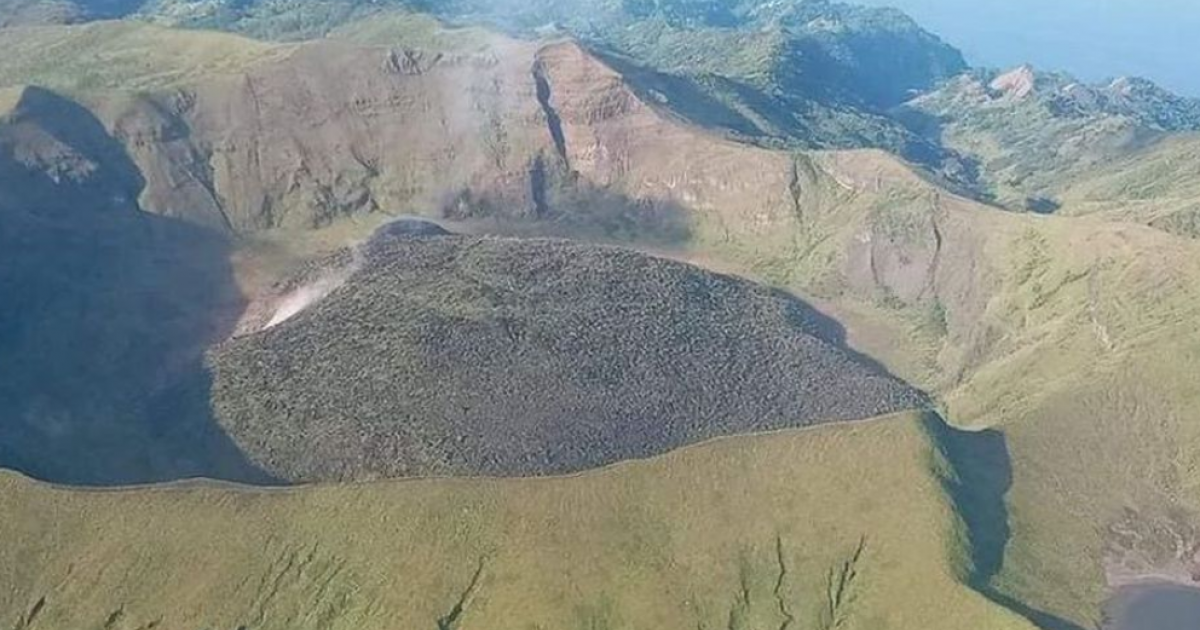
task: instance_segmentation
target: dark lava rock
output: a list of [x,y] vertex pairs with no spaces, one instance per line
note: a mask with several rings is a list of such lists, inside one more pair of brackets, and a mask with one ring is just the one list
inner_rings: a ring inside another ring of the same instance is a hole
[[417,218],[406,217],[389,222],[381,226],[375,231],[370,240],[372,244],[384,242],[388,240],[400,238],[423,238],[449,236],[453,234],[433,221]]
[[868,418],[924,405],[921,394],[821,337],[823,319],[799,301],[752,283],[624,250],[557,241],[449,237],[433,239],[395,239],[367,251],[365,265],[328,297],[276,328],[229,342],[211,354],[214,408],[220,422],[254,462],[283,479],[303,481],[437,475],[539,475],[571,472],[652,455],[717,436]]

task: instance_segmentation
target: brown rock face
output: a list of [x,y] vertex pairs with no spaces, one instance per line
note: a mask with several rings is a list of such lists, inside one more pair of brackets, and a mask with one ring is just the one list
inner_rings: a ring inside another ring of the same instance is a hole
[[331,41],[304,46],[284,60],[256,68],[239,77],[210,82],[188,90],[139,101],[113,116],[114,135],[122,139],[147,177],[142,202],[145,209],[244,232],[276,227],[313,228],[345,215],[383,210],[393,213],[426,213],[442,208],[463,191],[480,191],[515,208],[530,208],[529,172],[537,155],[553,155],[552,142],[536,98],[530,51],[514,43],[509,50],[457,57],[383,48],[357,48]]
[[1022,65],[997,77],[989,84],[989,88],[1013,100],[1020,100],[1026,98],[1034,91],[1036,84],[1036,75],[1033,68],[1027,65]]
[[637,214],[653,214],[666,205],[684,206],[701,215],[732,215],[728,224],[766,227],[793,214],[791,156],[744,146],[702,133],[641,100],[619,73],[572,42],[540,46],[498,38],[482,52],[445,54],[326,41],[302,44],[289,54],[251,66],[239,74],[203,80],[166,93],[140,95],[88,94],[87,102],[109,137],[134,166],[136,180],[130,192],[143,210],[234,233],[323,226],[343,216],[381,211],[390,214],[439,215],[457,219],[545,219],[557,209],[608,204],[634,205]]

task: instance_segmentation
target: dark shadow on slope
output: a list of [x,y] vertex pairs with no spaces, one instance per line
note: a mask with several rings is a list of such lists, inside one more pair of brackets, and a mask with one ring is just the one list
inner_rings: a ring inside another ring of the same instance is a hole
[[955,429],[934,413],[928,413],[925,420],[926,427],[951,468],[943,478],[944,485],[966,527],[970,556],[972,562],[969,585],[996,603],[1021,615],[1044,630],[1086,630],[1073,622],[1030,607],[994,589],[991,584],[1002,568],[1006,548],[1011,536],[1006,497],[1012,485],[1012,468],[1006,438],[1002,432],[993,430],[974,432]]
[[138,196],[145,185],[143,178],[120,144],[111,138],[104,126],[82,106],[45,89],[30,87],[24,89],[18,103],[0,126],[0,206],[36,211],[39,216],[72,220],[97,214],[135,211]]
[[29,90],[11,119],[0,126],[0,189],[11,193],[0,197],[0,465],[51,482],[85,485],[112,485],[157,482],[202,476],[248,482],[270,482],[269,478],[252,466],[214,421],[207,398],[208,378],[203,362],[204,349],[227,335],[244,307],[229,261],[229,246],[224,236],[172,219],[139,212],[135,202],[142,181],[134,164],[91,114],[78,105],[44,90]]
[[87,21],[119,19],[130,16],[140,10],[147,4],[148,0],[72,0],[70,4],[79,7],[79,19],[73,21]]
[[925,422],[952,469],[945,481],[947,489],[965,523],[969,538],[972,564],[971,585],[983,590],[1002,568],[1004,554],[1010,535],[1005,498],[1012,485],[1012,470],[1005,436],[998,431],[990,430],[977,432],[963,431],[950,426],[934,414],[930,414]]
[[929,159],[914,159],[917,163],[931,167],[934,174],[941,178],[945,186],[954,192],[992,206],[997,203],[994,194],[989,191],[987,183],[983,180],[983,168],[979,158],[944,146],[944,137],[947,120],[908,104],[904,104],[889,110],[888,115],[902,125],[917,137],[925,140],[929,145],[938,147],[941,154],[936,161]]
[[691,123],[710,129],[723,130],[737,136],[753,139],[761,139],[769,133],[752,120],[714,96],[720,91],[704,87],[699,81],[706,80],[725,86],[735,85],[734,81],[714,76],[697,79],[660,72],[641,65],[613,51],[592,44],[588,51],[619,73],[635,93],[647,103],[665,107],[668,113],[676,115]]
[[632,198],[620,192],[591,185],[567,174],[560,159],[543,156],[530,179],[533,207],[525,208],[469,190],[462,190],[445,204],[437,218],[452,221],[471,233],[507,236],[552,237],[591,242],[669,247],[687,243],[692,235],[690,210],[673,201]]
[[[870,355],[860,352],[849,344],[845,327],[836,319],[824,313],[784,289],[772,288],[771,292],[788,305],[788,315],[793,325],[834,346],[877,373],[901,381],[888,367]],[[921,395],[925,400],[926,405],[931,405],[931,400],[927,393],[922,391]]]
[[824,98],[810,90],[773,91],[721,76],[709,74],[694,76],[677,75],[648,68],[610,50],[592,44],[589,51],[617,71],[641,99],[686,122],[759,146],[778,149],[818,149],[880,147],[936,171],[943,169],[950,156],[939,144],[913,133],[883,114],[849,106],[840,98]]
[[1082,626],[1052,614],[1034,609],[1008,596],[992,591],[983,593],[993,601],[1004,606],[1022,616],[1038,627],[1044,630],[1087,630]]

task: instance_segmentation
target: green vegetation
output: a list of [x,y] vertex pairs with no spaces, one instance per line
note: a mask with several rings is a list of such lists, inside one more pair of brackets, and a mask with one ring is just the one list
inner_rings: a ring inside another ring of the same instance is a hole
[[1113,220],[1143,223],[1173,234],[1200,239],[1200,140],[1193,134],[1168,137],[1067,179],[1059,187],[1064,212],[1077,215],[1090,214]]
[[[1200,351],[1193,324],[1200,315],[1196,245],[1151,229],[1084,218],[1051,218],[1001,213],[943,193],[911,172],[887,171],[889,158],[870,154],[826,154],[813,160],[816,181],[800,187],[812,196],[801,197],[804,224],[788,218],[773,229],[794,235],[796,243],[770,250],[710,242],[723,260],[740,260],[746,269],[792,269],[794,273],[775,277],[832,311],[847,326],[852,344],[884,361],[895,373],[932,391],[954,424],[971,427],[996,427],[1005,434],[1013,471],[1008,496],[1012,533],[1000,571],[986,583],[1004,597],[1084,626],[1093,622],[1105,593],[1106,569],[1118,575],[1160,570],[1177,575],[1190,558],[1160,551],[1176,535],[1185,537],[1200,510],[1200,478],[1196,474],[1194,409],[1200,390],[1187,376],[1196,369]],[[1146,548],[1129,550],[1130,539],[1115,535],[1126,519],[1134,521]],[[940,313],[938,327],[927,324],[933,309]],[[818,184],[821,179],[843,183],[844,187]]]
[[148,627],[199,627],[271,629],[482,628],[486,629],[700,627],[880,630],[884,628],[1032,630],[1027,623],[964,586],[958,579],[967,567],[958,523],[942,492],[940,475],[947,470],[920,417],[902,416],[869,423],[718,441],[654,459],[572,477],[534,480],[440,480],[379,483],[269,491],[200,485],[88,493],[42,486],[12,475],[0,475],[0,539],[0,624],[7,628]]
[[[1071,195],[1069,184],[1079,178],[1087,179],[1098,169],[1128,168],[1136,157],[1167,134],[1200,130],[1200,101],[1176,96],[1142,79],[1121,79],[1105,85],[1085,85],[1066,75],[1037,72],[1025,66],[1001,75],[980,71],[960,77],[898,109],[897,115],[923,134],[964,156],[977,170],[979,192],[1010,208],[1044,213],[1056,211]],[[1141,169],[1144,178],[1150,169]]]
[[[1200,367],[1200,256],[1196,236],[1197,154],[1191,104],[1137,83],[1074,87],[1063,77],[1015,76],[991,87],[992,74],[961,78],[903,108],[902,118],[933,141],[923,141],[876,110],[959,69],[951,53],[891,13],[856,12],[824,3],[780,3],[779,13],[717,12],[703,3],[605,5],[593,31],[564,20],[545,34],[575,33],[596,50],[491,38],[407,13],[347,14],[297,3],[252,3],[204,22],[179,5],[155,18],[284,39],[330,34],[326,41],[283,44],[133,23],[0,30],[3,127],[0,131],[0,293],[36,296],[0,307],[0,349],[35,361],[0,365],[0,403],[7,411],[2,460],[38,477],[110,483],[201,474],[243,478],[256,474],[213,426],[201,351],[230,330],[241,306],[223,240],[134,207],[240,233],[237,272],[267,276],[400,212],[448,217],[477,232],[559,235],[645,247],[768,281],[836,314],[852,344],[932,394],[951,423],[998,434],[1003,448],[969,471],[944,440],[907,451],[902,422],[821,430],[819,466],[753,451],[732,458],[755,469],[724,494],[702,494],[713,463],[692,452],[570,480],[388,484],[263,493],[181,488],[89,495],[6,481],[4,539],[27,541],[0,550],[0,609],[63,627],[175,619],[187,624],[322,626],[324,611],[357,629],[396,613],[429,626],[643,627],[699,618],[703,627],[847,624],[868,628],[1021,627],[963,583],[1035,619],[1092,625],[1109,582],[1151,572],[1186,577],[1200,513],[1200,388],[1192,377]],[[260,465],[291,478],[355,478],[371,474],[564,471],[700,440],[723,419],[733,431],[799,424],[768,403],[804,407],[803,422],[866,415],[807,409],[790,386],[803,369],[778,358],[798,337],[784,297],[627,254],[588,254],[547,271],[528,264],[544,254],[508,257],[487,240],[449,273],[416,279],[403,268],[361,276],[294,320],[216,349],[217,412]],[[593,422],[577,442],[602,461],[538,450],[516,464],[488,457],[493,434],[475,430],[498,409],[524,419],[545,400],[515,400],[514,375],[537,385],[603,381],[610,389],[569,390],[573,418],[614,407],[673,422],[623,436],[651,449],[632,452]],[[404,463],[360,438],[398,419],[361,405],[398,399],[398,380],[434,396],[463,361],[500,400],[410,414],[443,423],[411,443],[436,446]],[[885,146],[901,151],[954,149],[963,156],[959,177],[1008,206],[1062,216],[1004,213],[954,194],[882,151],[793,152],[792,147]],[[527,331],[582,332],[570,352],[544,353]],[[645,351],[657,358],[643,379],[623,379],[613,365]],[[697,396],[661,371],[689,351]],[[462,4],[439,8],[441,17],[475,25],[495,20]],[[511,536],[521,539],[504,580],[488,576]],[[525,37],[546,25],[517,9],[507,25]],[[889,54],[916,73],[875,84]],[[224,457],[218,466],[181,457],[196,442]],[[578,310],[529,307],[543,288]],[[753,342],[745,356],[722,345],[731,331]],[[713,536],[677,551],[662,541]],[[187,419],[164,436],[156,419]],[[343,386],[321,388],[317,365]],[[599,530],[573,520],[606,516]],[[437,552],[401,550],[415,539]],[[760,145],[732,143],[712,128]],[[246,299],[263,299],[261,277]],[[975,555],[951,544],[970,538]]]
[[270,40],[308,40],[350,32],[373,33],[394,32],[389,25],[412,22],[412,10],[433,15],[454,25],[496,27],[525,39],[567,33],[597,50],[626,57],[633,64],[670,75],[727,106],[747,113],[753,122],[752,131],[736,130],[757,142],[816,148],[881,146],[936,166],[942,157],[938,149],[877,112],[966,68],[962,56],[899,12],[807,0],[772,3],[653,2],[573,1],[502,2],[398,0],[366,4],[349,0],[260,0],[252,2],[197,2],[193,0],[158,0],[141,8],[141,18],[165,24],[232,31]]
[[6,51],[0,63],[0,86],[32,85],[76,95],[107,91],[117,91],[128,94],[179,87],[207,77],[238,74],[252,64],[287,54],[288,47],[261,43],[240,37],[217,33],[170,30],[136,23],[102,22],[78,26],[28,27],[0,29],[0,46]]
[[358,2],[351,0],[267,0],[248,2],[177,0],[149,0],[140,9],[137,15],[149,21],[190,28],[233,31],[261,39],[284,41],[296,41],[321,38],[341,26],[359,20],[375,20],[385,11],[403,7],[403,3],[392,0],[381,2]]
[[403,11],[390,11],[359,20],[346,23],[330,30],[328,37],[371,46],[390,46],[399,44],[412,49],[434,52],[482,52],[494,43],[496,35],[493,31],[472,27],[452,28],[446,26],[430,15]]
[[922,29],[902,12],[809,0],[766,3],[754,1],[738,2],[575,0],[566,1],[394,0],[366,5],[348,0],[258,0],[251,2],[176,0],[157,0],[140,9],[141,16],[194,27],[232,30],[270,39],[309,39],[325,35],[353,21],[378,19],[379,14],[401,9],[428,13],[455,23],[482,24],[521,34],[558,29],[628,55],[657,69],[694,74],[710,73],[738,80],[751,80],[763,85],[777,80],[785,90],[799,87],[786,82],[802,80],[808,87],[877,105],[898,104],[914,89],[923,89],[966,68],[961,54]]
[[[278,227],[305,229],[328,226],[335,218],[389,212],[431,212],[447,203],[452,188],[478,185],[481,169],[506,171],[497,178],[513,182],[510,204],[520,207],[531,192],[525,178],[542,140],[528,129],[537,125],[537,101],[497,98],[532,83],[530,50],[521,48],[499,61],[495,38],[471,40],[471,46],[488,50],[445,59],[440,51],[368,46],[332,41],[299,46],[266,44],[228,34],[173,30],[136,23],[99,23],[83,26],[0,30],[0,40],[22,52],[0,59],[0,85],[32,85],[68,96],[87,112],[138,173],[132,192],[140,208],[229,232],[245,233]],[[45,124],[65,125],[58,111],[29,104],[25,112]],[[445,42],[428,21],[411,23],[404,35]],[[443,86],[473,86],[474,99],[461,101]],[[70,166],[52,155],[32,166],[49,171]],[[426,147],[430,152],[392,151],[379,137],[401,145]],[[312,119],[325,121],[323,132],[313,133]],[[281,142],[293,149],[276,151]],[[485,134],[495,141],[477,142]]]

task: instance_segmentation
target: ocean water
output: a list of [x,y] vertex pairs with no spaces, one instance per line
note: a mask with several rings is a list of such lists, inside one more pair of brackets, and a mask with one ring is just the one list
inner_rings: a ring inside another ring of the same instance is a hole
[[1200,97],[1200,72],[1195,71],[1200,55],[1194,41],[1200,30],[1200,0],[852,0],[856,3],[898,7],[963,51],[974,64],[993,67],[1008,67],[1030,62],[1042,70],[1066,70],[1091,82],[1124,75],[1145,76],[1185,95]]

